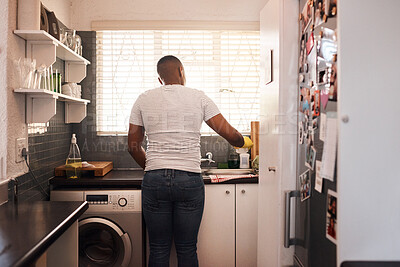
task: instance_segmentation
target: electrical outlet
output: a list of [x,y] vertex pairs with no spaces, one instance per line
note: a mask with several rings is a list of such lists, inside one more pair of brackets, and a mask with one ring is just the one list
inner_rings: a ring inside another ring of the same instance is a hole
[[22,162],[24,161],[24,157],[22,156],[22,152],[23,148],[26,148],[27,150],[26,139],[27,138],[17,138],[16,141],[16,154],[15,159],[16,163]]

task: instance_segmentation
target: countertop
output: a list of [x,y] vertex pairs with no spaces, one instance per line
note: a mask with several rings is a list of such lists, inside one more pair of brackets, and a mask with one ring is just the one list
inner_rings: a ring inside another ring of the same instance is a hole
[[76,221],[88,209],[88,202],[61,202],[40,201],[21,203],[16,204],[12,203],[7,203],[0,206],[0,266],[4,267],[9,266],[29,266],[33,263]]
[[[143,170],[113,170],[107,174],[103,177],[84,176],[80,178],[76,179],[68,179],[64,177],[55,177],[49,180],[49,182],[53,189],[60,187],[80,188],[84,187],[93,188],[99,187],[132,188],[140,188],[144,174]],[[258,183],[258,178],[245,178],[243,179],[237,179],[229,180],[222,183],[228,184],[249,183]],[[207,184],[211,184],[211,179],[207,176],[203,175],[204,183]]]

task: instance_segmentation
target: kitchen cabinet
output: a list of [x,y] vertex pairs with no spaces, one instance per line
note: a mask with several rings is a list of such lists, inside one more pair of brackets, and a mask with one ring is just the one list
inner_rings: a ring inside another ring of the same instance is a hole
[[211,184],[205,186],[205,208],[198,238],[198,252],[199,264],[203,266],[225,266],[229,267],[236,266],[256,266],[257,256],[257,222],[258,184]]
[[235,266],[235,184],[217,184],[213,185],[205,185],[205,204],[203,216],[198,237],[198,256],[200,266],[209,266],[230,267]]
[[257,251],[258,221],[258,184],[236,184],[236,267],[257,266]]

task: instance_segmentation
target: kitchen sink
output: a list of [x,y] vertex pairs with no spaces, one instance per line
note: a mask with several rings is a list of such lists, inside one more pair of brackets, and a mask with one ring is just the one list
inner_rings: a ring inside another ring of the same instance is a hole
[[250,174],[254,174],[254,171],[251,169],[225,169],[207,168],[202,168],[202,174],[205,175],[233,175]]

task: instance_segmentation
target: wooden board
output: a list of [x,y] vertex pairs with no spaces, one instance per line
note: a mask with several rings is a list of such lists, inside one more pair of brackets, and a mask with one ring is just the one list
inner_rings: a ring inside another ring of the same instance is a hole
[[[95,161],[90,161],[87,163],[94,165],[94,167],[88,167],[82,168],[82,171],[92,171],[94,172],[94,176],[103,176],[105,175],[113,169],[113,163],[110,161],[103,162]],[[65,165],[61,165],[63,166],[56,167],[55,170],[55,176],[65,176]]]
[[258,154],[259,156],[259,137],[260,125],[259,121],[251,121],[251,137],[250,137],[253,142],[254,146],[251,149],[251,159],[254,160],[254,159]]

